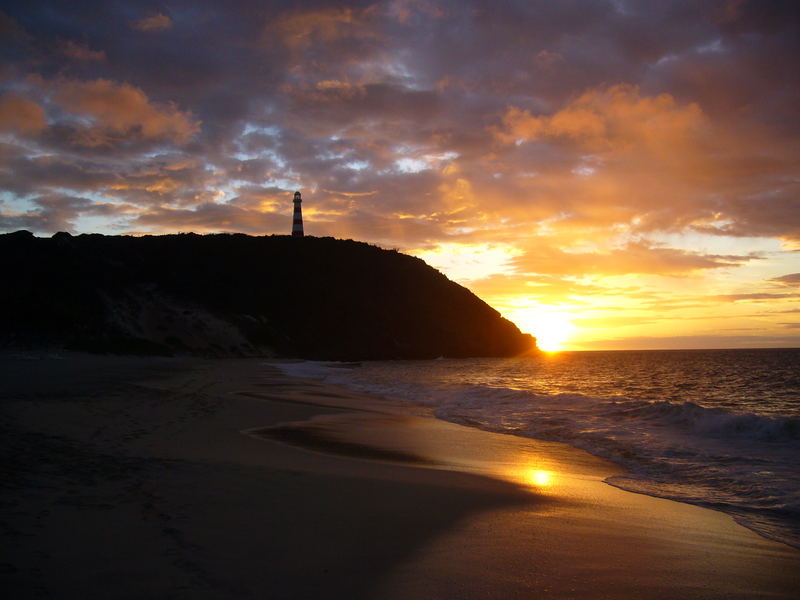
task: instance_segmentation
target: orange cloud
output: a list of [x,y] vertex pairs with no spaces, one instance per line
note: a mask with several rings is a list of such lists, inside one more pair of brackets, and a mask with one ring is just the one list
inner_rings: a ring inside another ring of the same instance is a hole
[[290,86],[286,86],[285,90],[298,100],[308,102],[340,102],[351,101],[357,98],[363,98],[366,94],[366,88],[362,85],[351,84],[349,81],[343,81],[332,79],[319,81],[312,85],[306,85],[293,88]]
[[719,255],[703,254],[672,248],[655,247],[641,242],[631,242],[622,248],[601,252],[566,252],[557,248],[538,246],[529,250],[524,255],[513,258],[512,263],[519,272],[547,274],[569,274],[582,275],[586,274],[607,275],[646,274],[674,276],[684,275],[701,270],[726,268],[740,266],[758,258],[757,256]]
[[532,141],[543,139],[571,141],[592,151],[626,150],[634,147],[638,150],[644,147],[651,149],[675,148],[677,144],[686,144],[705,126],[705,115],[696,103],[680,106],[670,94],[663,94],[652,97],[642,96],[637,85],[619,84],[606,88],[589,90],[550,116],[534,116],[528,111],[513,106],[508,107],[502,119],[502,127],[495,131],[496,138],[504,142]]
[[[616,290],[607,287],[576,281],[571,278],[552,275],[523,275],[495,274],[488,277],[469,281],[468,288],[483,298],[490,299],[494,307],[504,303],[514,303],[520,300],[535,300],[542,303],[568,303],[572,305],[586,304],[580,297],[595,298],[617,294]],[[631,294],[626,291],[626,298]]]
[[170,17],[162,13],[155,13],[134,22],[131,27],[136,30],[146,32],[158,32],[167,30],[172,27],[172,21]]
[[[710,117],[695,103],[681,103],[669,94],[646,96],[634,85],[623,84],[590,89],[548,115],[536,115],[515,105],[506,109],[499,124],[489,130],[498,143],[494,149],[511,176],[495,182],[506,187],[507,201],[503,204],[506,215],[517,220],[536,211],[546,218],[548,231],[567,235],[583,228],[583,234],[597,235],[602,227],[612,239],[625,231],[640,235],[652,231],[696,230],[717,235],[765,235],[789,239],[796,234],[795,202],[784,174],[797,168],[785,143],[754,127]],[[488,197],[481,188],[478,195]]]
[[364,28],[365,18],[371,11],[367,9],[357,12],[350,8],[332,8],[315,11],[297,12],[284,15],[268,27],[268,33],[277,32],[287,46],[294,50],[300,50],[315,42],[331,42],[352,36],[356,32],[367,33]]
[[37,134],[47,127],[46,115],[44,109],[37,103],[11,93],[7,93],[0,98],[0,131],[11,131],[23,134]]
[[108,80],[100,79],[90,82],[66,82],[59,87],[56,97],[66,111],[90,118],[93,126],[79,131],[76,142],[89,146],[101,146],[124,140],[136,139],[153,140],[165,140],[182,143],[200,130],[200,121],[194,120],[191,113],[181,111],[173,104],[160,104],[151,102],[142,90],[126,83],[118,84]]

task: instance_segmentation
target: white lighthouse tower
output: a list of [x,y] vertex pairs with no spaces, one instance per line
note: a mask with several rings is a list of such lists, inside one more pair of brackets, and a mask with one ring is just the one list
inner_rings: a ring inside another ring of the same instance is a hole
[[293,200],[294,206],[293,216],[292,235],[294,237],[303,237],[304,235],[302,215],[301,205],[302,201],[301,194],[299,191],[295,191]]

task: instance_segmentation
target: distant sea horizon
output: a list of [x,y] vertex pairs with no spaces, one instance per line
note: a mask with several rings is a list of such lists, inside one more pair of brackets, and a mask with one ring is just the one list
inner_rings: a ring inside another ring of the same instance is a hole
[[797,345],[777,346],[746,346],[728,347],[724,346],[692,347],[658,348],[653,347],[639,348],[595,348],[589,349],[579,348],[568,348],[550,351],[539,349],[542,352],[554,353],[571,352],[606,352],[651,351],[655,352],[662,351],[715,351],[738,350],[761,350],[800,349],[800,341]]
[[[542,350],[542,352],[625,352],[631,351],[638,352],[652,352],[669,351],[674,350],[680,352],[684,352],[692,350],[700,350],[698,351],[710,350],[800,350],[800,341],[788,346],[710,346],[696,347],[692,346],[688,347],[662,348],[649,347],[645,348],[565,348],[558,350]],[[536,334],[531,333],[532,337],[536,337]]]

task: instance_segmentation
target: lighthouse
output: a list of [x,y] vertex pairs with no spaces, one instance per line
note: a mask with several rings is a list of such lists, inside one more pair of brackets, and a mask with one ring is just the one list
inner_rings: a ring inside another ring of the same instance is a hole
[[293,216],[292,235],[294,237],[302,237],[304,236],[301,206],[302,200],[300,191],[295,191],[293,200],[294,206]]

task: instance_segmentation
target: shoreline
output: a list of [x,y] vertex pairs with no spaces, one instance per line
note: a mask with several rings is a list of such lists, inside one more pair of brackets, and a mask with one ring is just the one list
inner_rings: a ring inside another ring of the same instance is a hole
[[[559,441],[619,465],[625,472],[606,478],[605,483],[626,491],[717,510],[765,538],[800,550],[800,523],[790,510],[797,478],[793,463],[796,447],[790,389],[765,388],[766,397],[752,394],[736,408],[719,402],[730,390],[730,385],[710,388],[708,402],[691,397],[683,401],[668,393],[623,397],[618,404],[614,390],[593,387],[595,379],[579,372],[577,381],[566,379],[546,392],[536,388],[535,382],[526,383],[525,390],[536,395],[543,393],[542,403],[527,404],[524,395],[518,395],[513,379],[500,384],[511,397],[504,398],[491,389],[481,391],[480,359],[449,362],[442,368],[420,361],[421,379],[417,380],[413,369],[402,362],[364,364],[365,373],[339,377],[333,364],[314,360],[300,365],[273,363],[284,373],[372,393],[405,403],[409,411],[478,429],[539,440]],[[487,364],[495,388],[506,374],[504,367]],[[569,414],[561,419],[561,392],[569,404]],[[463,387],[454,373],[461,374],[478,389]],[[762,410],[758,400],[765,406],[774,401],[779,412]],[[581,396],[598,397],[600,402],[587,404]],[[526,364],[514,364],[513,368],[523,371]],[[460,390],[456,395],[446,391],[453,388]],[[498,413],[490,408],[498,401]],[[543,381],[549,381],[546,367]],[[625,405],[632,415],[628,415],[621,405]]]
[[604,477],[624,472],[619,466],[564,444],[491,433],[425,417],[400,414],[388,401],[309,380],[291,378],[266,365],[267,359],[149,359],[75,356],[33,362],[1,358],[4,449],[17,460],[4,482],[3,520],[6,555],[1,560],[4,586],[19,597],[194,598],[258,597],[409,598],[555,597],[622,598],[793,598],[800,588],[800,551],[757,535],[718,511],[621,490],[603,482]]

